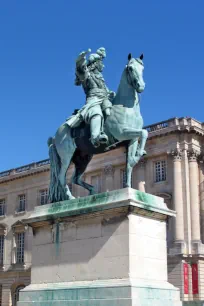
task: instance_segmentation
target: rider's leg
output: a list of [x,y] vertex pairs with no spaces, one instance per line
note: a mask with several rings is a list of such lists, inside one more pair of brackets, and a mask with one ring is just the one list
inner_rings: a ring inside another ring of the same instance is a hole
[[109,116],[111,112],[112,104],[108,99],[106,99],[102,102],[101,106],[103,113],[107,114],[105,115],[108,116]]
[[105,134],[101,133],[102,117],[99,115],[95,115],[91,118],[90,122],[91,140],[92,144],[96,147],[97,147],[101,144],[99,143],[107,143],[108,139],[108,138]]
[[102,119],[100,115],[96,115],[92,117],[90,122],[91,138],[96,139],[100,134],[101,129],[101,125]]

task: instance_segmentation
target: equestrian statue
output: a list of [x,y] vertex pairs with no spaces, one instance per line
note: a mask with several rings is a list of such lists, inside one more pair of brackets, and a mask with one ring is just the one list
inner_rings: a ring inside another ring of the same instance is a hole
[[102,73],[104,67],[103,61],[106,56],[105,48],[99,48],[95,53],[91,54],[87,57],[91,50],[81,52],[76,60],[75,83],[76,86],[82,86],[86,96],[86,104],[79,110],[75,110],[72,116],[67,119],[58,129],[54,137],[50,137],[48,140],[50,163],[50,176],[49,199],[51,203],[72,199],[74,198],[66,181],[66,174],[71,162],[75,165],[75,169],[72,179],[72,183],[80,186],[88,190],[91,195],[95,194],[94,186],[87,183],[83,180],[83,175],[94,154],[100,154],[114,149],[119,146],[126,146],[127,150],[126,174],[126,187],[131,187],[131,180],[133,167],[137,164],[142,156],[146,154],[145,150],[145,146],[148,135],[147,131],[143,127],[143,119],[140,112],[139,98],[139,94],[143,92],[145,85],[143,78],[143,73],[144,67],[142,54],[139,58],[133,58],[131,54],[128,55],[128,61],[123,71],[120,83],[116,94],[108,89],[105,83]]

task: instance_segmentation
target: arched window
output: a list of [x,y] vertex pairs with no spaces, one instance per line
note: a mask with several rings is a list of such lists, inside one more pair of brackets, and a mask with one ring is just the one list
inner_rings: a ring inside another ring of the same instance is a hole
[[13,297],[13,305],[11,306],[17,306],[17,302],[19,301],[19,291],[25,288],[25,285],[20,285],[16,287]]

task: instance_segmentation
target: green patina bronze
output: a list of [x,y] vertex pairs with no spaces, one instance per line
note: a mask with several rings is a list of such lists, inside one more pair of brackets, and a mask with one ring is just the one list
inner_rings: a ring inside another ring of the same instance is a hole
[[67,123],[71,128],[78,127],[83,121],[90,125],[91,142],[96,149],[100,144],[104,144],[108,143],[108,137],[105,133],[103,127],[104,118],[103,114],[109,116],[112,105],[111,101],[114,99],[115,93],[109,90],[106,85],[102,73],[104,66],[102,61],[106,57],[106,53],[105,48],[99,48],[96,53],[90,55],[88,61],[86,61],[86,54],[91,51],[83,52],[79,55],[76,61],[76,74],[75,85],[83,87],[84,92],[86,96],[86,102],[85,106],[74,115],[67,119]]
[[85,197],[48,204],[40,207],[36,207],[34,212],[31,215],[25,222],[29,224],[36,222],[41,221],[85,214],[98,212],[111,209],[130,206],[134,209],[136,209],[138,214],[142,209],[146,215],[153,215],[156,213],[161,215],[175,216],[174,212],[169,210],[164,202],[162,198],[149,194],[144,193],[130,188],[123,189]]
[[103,68],[103,61],[106,56],[106,52],[104,48],[99,48],[95,53],[91,54],[87,61],[86,57],[90,50],[80,53],[76,61],[76,75],[75,84],[82,87],[86,96],[86,105],[77,111],[60,126],[56,133],[54,138],[50,137],[48,141],[51,171],[50,178],[49,198],[51,203],[74,199],[66,182],[66,173],[71,162],[75,164],[75,170],[72,179],[72,183],[76,184],[88,190],[91,195],[96,193],[94,187],[87,183],[83,179],[83,175],[94,154],[102,153],[115,148],[120,145],[125,145],[127,148],[127,167],[126,186],[131,188],[131,183],[132,169],[146,153],[144,148],[148,134],[143,128],[143,119],[140,113],[139,94],[144,90],[145,86],[143,75],[144,66],[143,61],[143,54],[138,58],[133,58],[130,53],[128,57],[128,62],[123,71],[120,83],[116,94],[108,89],[102,74]]

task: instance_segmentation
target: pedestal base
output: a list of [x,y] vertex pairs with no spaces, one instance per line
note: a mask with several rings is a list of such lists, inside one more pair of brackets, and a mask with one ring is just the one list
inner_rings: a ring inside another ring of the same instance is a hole
[[179,300],[179,290],[169,284],[152,284],[148,284],[143,282],[139,282],[127,280],[111,280],[100,282],[99,281],[93,282],[69,283],[60,283],[44,285],[33,285],[29,286],[20,293],[20,301],[17,306],[31,306],[35,305],[42,306],[85,306],[140,306],[181,306],[181,302]]
[[162,199],[142,192],[127,188],[125,189],[84,198],[38,207],[30,218],[26,222],[32,226],[34,233],[32,257],[31,284],[20,292],[20,301],[17,306],[104,306],[180,306],[179,290],[167,282],[166,221],[167,216],[173,216],[175,212],[169,211]]

